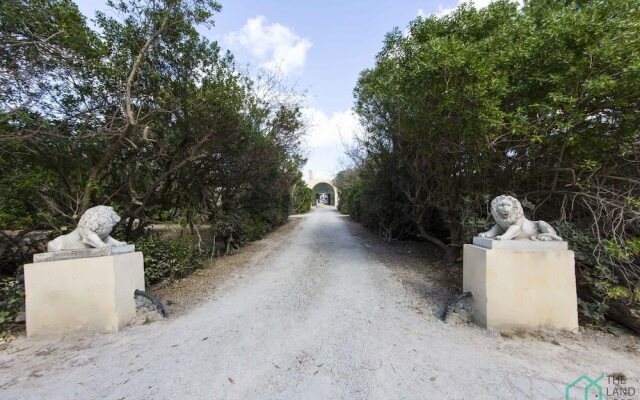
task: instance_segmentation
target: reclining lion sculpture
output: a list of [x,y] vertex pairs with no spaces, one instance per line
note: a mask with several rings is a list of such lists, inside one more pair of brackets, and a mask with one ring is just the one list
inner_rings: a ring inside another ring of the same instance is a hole
[[498,240],[525,239],[540,241],[559,241],[563,240],[547,222],[543,221],[531,221],[526,218],[521,204],[517,199],[511,196],[502,195],[493,199],[491,203],[491,213],[496,223],[489,231],[477,234],[479,237],[492,238]]
[[47,247],[47,251],[51,252],[90,248],[97,248],[126,245],[126,243],[116,240],[109,236],[113,228],[120,220],[120,218],[111,206],[97,206],[88,209],[81,217],[75,230],[68,234],[60,236],[48,243]]

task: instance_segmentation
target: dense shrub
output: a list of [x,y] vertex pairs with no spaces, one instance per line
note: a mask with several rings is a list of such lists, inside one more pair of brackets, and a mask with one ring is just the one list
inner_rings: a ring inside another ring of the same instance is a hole
[[361,209],[362,186],[362,180],[359,176],[356,170],[341,170],[336,176],[334,180],[335,185],[338,190],[339,198],[339,202],[336,208],[343,214],[350,215],[355,221],[359,222],[362,213]]
[[142,252],[144,256],[144,260],[145,280],[147,284],[152,284],[167,280],[178,279],[184,277],[195,270],[201,267],[203,262],[203,256],[191,239],[181,235],[181,236],[175,239],[169,239],[165,238],[160,235],[155,234],[148,237],[138,239],[135,243],[137,250]]
[[21,274],[21,266],[32,261],[32,254],[46,252],[46,242],[54,237],[54,232],[38,231],[0,231],[0,276],[15,276]]
[[12,324],[13,324],[18,313],[22,311],[24,306],[24,298],[25,294],[23,285],[18,279],[9,277],[0,279],[0,337],[10,331]]
[[[98,13],[90,26],[72,0],[19,0],[0,3],[0,171],[0,230],[70,231],[88,207],[101,204],[112,205],[122,217],[121,238],[132,242],[141,236],[151,223],[211,224],[216,241],[236,247],[243,241],[256,239],[284,222],[291,207],[291,189],[299,179],[302,163],[300,140],[303,129],[299,98],[273,76],[251,78],[237,68],[233,56],[199,33],[201,26],[212,26],[220,4],[206,0],[126,0],[109,2],[112,12]],[[12,275],[29,256],[7,236],[0,235],[0,261],[9,260],[0,267],[0,274]],[[277,86],[280,96],[270,96],[264,85]]]
[[292,194],[293,214],[302,214],[306,213],[310,211],[313,200],[313,190],[305,185],[303,182],[302,182],[295,186]]
[[340,203],[337,209],[344,214],[348,214],[356,221],[375,232],[387,241],[407,238],[416,236],[416,229],[412,223],[407,205],[404,201],[403,194],[395,190],[390,181],[394,175],[390,173],[382,173],[373,175],[369,169],[374,160],[370,159],[354,170],[345,170],[338,173],[335,180],[336,186],[340,194]]
[[[640,286],[638,281],[630,281],[615,273],[618,261],[616,254],[600,255],[596,250],[599,243],[598,239],[589,229],[582,229],[567,221],[556,221],[554,225],[558,233],[569,242],[572,250],[574,251],[577,269],[578,291],[580,296],[579,307],[582,316],[592,323],[599,325],[603,323],[605,316],[610,309],[610,304],[615,303],[617,307],[623,304],[628,308],[634,310],[640,310]],[[625,318],[626,324],[633,324],[632,328],[640,333],[640,320],[632,322],[630,318]]]
[[577,251],[583,279],[587,280],[592,298],[582,297],[583,309],[590,314],[602,313],[608,300],[633,299],[640,286],[640,167],[640,45],[639,4],[636,0],[576,1],[531,0],[520,6],[514,1],[499,0],[480,10],[465,2],[449,15],[421,17],[411,21],[406,32],[396,29],[388,34],[373,68],[362,71],[355,92],[355,109],[365,130],[354,153],[356,185],[343,190],[342,196],[361,205],[347,204],[342,208],[386,238],[413,233],[405,228],[407,220],[414,228],[414,234],[439,246],[452,262],[458,259],[464,242],[488,222],[488,202],[498,194],[511,194],[523,201],[528,217],[555,223]]

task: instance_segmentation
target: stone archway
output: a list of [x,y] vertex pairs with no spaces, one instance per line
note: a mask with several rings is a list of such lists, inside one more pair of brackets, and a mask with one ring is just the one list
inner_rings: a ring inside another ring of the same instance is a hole
[[337,206],[339,199],[338,190],[334,185],[332,180],[322,179],[312,179],[307,182],[307,186],[314,191],[314,200],[316,193],[320,192],[325,193],[330,193],[329,206]]

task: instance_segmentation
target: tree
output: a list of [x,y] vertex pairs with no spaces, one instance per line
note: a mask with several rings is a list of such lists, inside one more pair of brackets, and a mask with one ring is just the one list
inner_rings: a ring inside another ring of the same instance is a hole
[[[197,25],[213,25],[213,17],[221,5],[210,0],[168,0],[156,2],[133,0],[109,2],[116,15],[96,14],[97,32],[90,29],[74,4],[67,0],[25,0],[0,5],[0,51],[4,57],[0,64],[0,144],[0,165],[5,171],[0,179],[0,227],[4,229],[48,229],[74,224],[88,206],[110,204],[122,215],[122,232],[132,240],[140,236],[152,221],[208,222],[214,229],[214,235],[232,245],[261,236],[286,220],[291,201],[291,188],[298,181],[301,163],[300,137],[304,129],[296,96],[284,90],[279,96],[267,96],[260,91],[265,82],[255,82],[236,68],[233,56],[198,34]],[[280,85],[272,77],[268,84]]]
[[[355,108],[367,133],[361,140],[360,154],[367,154],[359,169],[365,188],[386,180],[392,191],[400,194],[419,236],[446,250],[450,261],[455,260],[478,220],[487,213],[487,203],[494,195],[510,193],[537,207],[527,210],[540,219],[556,220],[570,232],[588,232],[595,240],[595,252],[585,259],[598,278],[592,283],[601,287],[623,287],[639,294],[640,190],[640,132],[638,128],[640,89],[640,46],[637,2],[629,0],[601,1],[571,1],[531,0],[520,9],[516,3],[502,0],[479,10],[466,3],[448,16],[419,17],[411,21],[407,35],[396,29],[388,34],[374,68],[363,71],[355,89]],[[381,208],[393,206],[395,200],[388,198]],[[377,218],[381,221],[386,218],[381,211]],[[446,226],[446,232],[438,231],[438,226]]]

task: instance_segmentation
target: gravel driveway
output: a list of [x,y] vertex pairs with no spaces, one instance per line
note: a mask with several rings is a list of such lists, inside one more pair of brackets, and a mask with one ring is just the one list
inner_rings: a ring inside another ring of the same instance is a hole
[[419,312],[427,300],[403,286],[391,269],[378,260],[350,230],[344,216],[327,207],[301,217],[299,225],[252,259],[251,264],[226,281],[210,299],[181,317],[129,328],[117,334],[51,339],[17,339],[0,356],[0,397],[5,400],[19,399],[381,399],[563,399],[565,384],[583,374],[594,377],[600,374],[623,373],[639,393],[640,361],[638,353],[625,348],[613,349],[597,341],[574,335],[558,335],[551,341],[525,337],[506,337],[472,326],[443,324],[428,313]]

